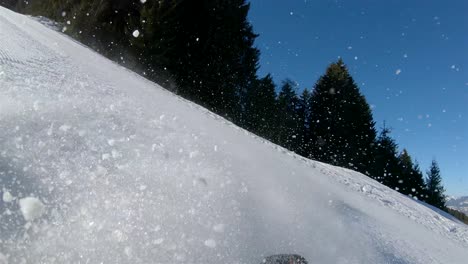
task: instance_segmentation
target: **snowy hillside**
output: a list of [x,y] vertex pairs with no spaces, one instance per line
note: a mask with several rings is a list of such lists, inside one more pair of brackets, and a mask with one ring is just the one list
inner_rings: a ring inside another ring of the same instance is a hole
[[175,95],[100,56],[60,33],[54,31],[29,18],[0,7],[0,198],[0,263],[261,263],[266,256],[277,254],[300,254],[311,263],[465,263],[468,259],[468,227],[444,217],[438,213],[356,172],[304,159],[245,131],[206,110]]

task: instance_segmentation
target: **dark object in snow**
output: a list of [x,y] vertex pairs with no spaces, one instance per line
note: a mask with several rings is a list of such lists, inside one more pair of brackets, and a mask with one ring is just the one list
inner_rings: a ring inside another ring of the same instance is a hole
[[281,255],[276,255],[270,256],[264,259],[262,263],[269,264],[308,264],[308,263],[304,257],[294,254],[279,254]]

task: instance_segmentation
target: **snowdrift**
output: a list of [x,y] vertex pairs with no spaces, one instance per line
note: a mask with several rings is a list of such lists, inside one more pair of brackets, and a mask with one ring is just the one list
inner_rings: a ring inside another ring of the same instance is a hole
[[299,254],[312,263],[466,263],[468,256],[468,231],[466,227],[356,172],[305,159],[255,136],[200,107],[168,92],[157,85],[111,62],[60,33],[56,32],[25,16],[0,8],[0,198],[0,263],[261,263],[266,256],[281,254]]

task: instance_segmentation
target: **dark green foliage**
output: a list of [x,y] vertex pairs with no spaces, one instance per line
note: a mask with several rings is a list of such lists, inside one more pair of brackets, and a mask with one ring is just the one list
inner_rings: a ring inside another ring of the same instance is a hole
[[278,116],[277,120],[278,128],[274,141],[278,144],[287,148],[293,151],[297,150],[299,143],[298,134],[301,126],[297,111],[299,102],[296,92],[297,88],[295,83],[291,80],[287,79],[288,80],[283,81],[278,97]]
[[430,204],[441,209],[445,210],[445,193],[444,195],[445,190],[442,184],[442,179],[440,174],[440,170],[436,161],[434,159],[431,164],[430,168],[427,172],[426,184],[427,188],[427,197],[426,201]]
[[461,212],[457,210],[449,208],[446,208],[447,212],[455,217],[459,220],[468,225],[468,216]]
[[413,167],[413,176],[410,180],[410,184],[412,189],[412,196],[415,197],[420,200],[425,201],[426,201],[427,191],[426,182],[425,184],[423,173],[420,168],[418,163],[416,161]]
[[325,74],[318,81],[312,93],[312,109],[310,119],[311,140],[313,145],[312,150],[312,157],[321,161],[357,170],[368,175],[373,163],[373,155],[376,133],[371,111],[369,106],[347,69],[342,60],[339,61],[330,65]]
[[404,194],[421,200],[425,200],[425,185],[423,176],[418,164],[414,164],[411,157],[405,148],[398,157],[399,161],[399,188],[400,192]]
[[275,91],[276,87],[270,74],[265,77],[255,81],[249,90],[247,90],[245,98],[244,115],[243,121],[247,129],[269,140],[273,140],[277,130],[277,110],[276,93]]
[[410,195],[411,193],[411,189],[410,180],[412,176],[413,172],[413,164],[411,156],[408,153],[406,149],[403,149],[398,158],[400,171],[399,174],[399,183],[398,187],[400,192],[406,195]]
[[7,8],[14,9],[16,6],[18,2],[18,0],[0,0],[0,5],[5,7]]
[[253,45],[256,36],[247,20],[249,5],[243,0],[206,0],[202,1],[183,1],[176,7],[178,16],[177,21],[173,22],[174,39],[173,43],[174,51],[166,55],[169,71],[173,73],[180,87],[180,93],[208,107],[218,113],[235,120],[239,118],[240,106],[240,101],[248,86],[255,80],[258,61],[259,52]]
[[412,159],[405,148],[398,156],[398,147],[394,140],[389,135],[391,129],[384,127],[379,135],[375,149],[375,163],[372,172],[373,178],[389,187],[398,191],[403,194],[408,195],[419,200],[425,200],[426,190],[424,178],[417,162],[413,163]]
[[384,127],[381,132],[377,140],[375,147],[375,162],[371,174],[373,178],[391,188],[394,189],[398,188],[399,184],[398,182],[399,178],[399,163],[397,155],[398,155],[398,147],[394,140],[389,136],[391,130],[385,127]]
[[311,112],[311,94],[308,89],[304,89],[298,101],[297,114],[298,121],[299,125],[297,133],[298,141],[298,146],[296,152],[301,155],[308,158],[311,151],[310,139],[311,137],[310,124],[309,124]]

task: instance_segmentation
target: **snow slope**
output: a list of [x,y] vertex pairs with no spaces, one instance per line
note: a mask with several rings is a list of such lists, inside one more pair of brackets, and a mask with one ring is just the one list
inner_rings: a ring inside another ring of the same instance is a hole
[[200,107],[168,92],[160,87],[113,63],[66,37],[25,16],[0,8],[0,198],[0,263],[259,263],[268,255],[294,253],[302,255],[311,263],[466,263],[468,256],[468,231],[466,227],[356,172],[305,159],[255,136]]

